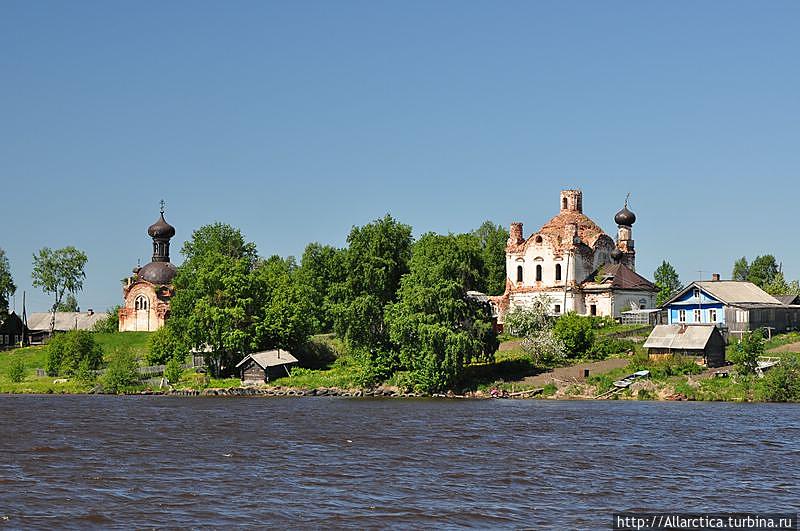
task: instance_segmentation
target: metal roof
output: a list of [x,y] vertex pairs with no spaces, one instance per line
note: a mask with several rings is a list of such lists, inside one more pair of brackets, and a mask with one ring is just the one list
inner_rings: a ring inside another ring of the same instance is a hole
[[278,349],[276,350],[272,350],[249,354],[236,365],[237,369],[251,358],[252,360],[263,369],[270,367],[283,365],[291,363],[297,363],[298,361],[295,357],[285,350]]
[[663,305],[666,306],[671,304],[688,292],[696,287],[699,288],[723,303],[731,305],[753,304],[764,305],[782,305],[780,301],[763,290],[751,282],[727,280],[719,281],[696,281],[687,286]]
[[714,325],[656,325],[644,344],[644,348],[656,348],[682,350],[704,350],[716,328]]
[[[106,318],[110,315],[106,312],[56,312],[55,327],[54,329],[58,331],[66,331],[75,329],[84,330],[91,330],[96,322]],[[52,312],[35,312],[27,315],[27,325],[29,330],[34,331],[49,331]]]

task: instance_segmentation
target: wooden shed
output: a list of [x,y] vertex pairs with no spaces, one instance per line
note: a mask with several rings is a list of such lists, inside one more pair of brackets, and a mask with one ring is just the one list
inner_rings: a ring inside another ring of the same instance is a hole
[[725,340],[717,326],[713,325],[659,325],[655,327],[644,344],[650,358],[656,360],[675,355],[692,357],[702,361],[707,367],[718,367],[725,364]]
[[265,383],[269,381],[289,374],[287,365],[299,362],[296,358],[288,352],[280,349],[249,354],[235,366],[240,370],[241,379],[243,383]]

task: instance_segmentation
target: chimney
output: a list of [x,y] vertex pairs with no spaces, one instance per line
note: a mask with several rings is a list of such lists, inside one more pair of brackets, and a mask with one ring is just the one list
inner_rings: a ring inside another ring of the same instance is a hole
[[508,245],[516,245],[521,243],[524,241],[523,234],[523,224],[520,222],[512,222],[510,226],[509,235]]
[[712,279],[710,279],[714,282],[719,282],[721,277],[719,273],[715,273],[713,274],[712,275]]

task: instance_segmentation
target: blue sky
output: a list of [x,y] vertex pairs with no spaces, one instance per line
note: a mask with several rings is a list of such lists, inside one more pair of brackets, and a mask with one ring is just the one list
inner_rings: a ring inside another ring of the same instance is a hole
[[487,219],[503,224],[523,220],[527,236],[557,212],[560,188],[583,188],[585,211],[613,235],[613,218],[628,191],[639,220],[634,228],[640,272],[649,277],[663,258],[672,261],[685,281],[718,271],[727,277],[736,256],[775,253],[789,278],[800,278],[800,256],[795,237],[799,189],[800,70],[798,65],[800,5],[796,2],[501,2],[456,1],[272,2],[18,2],[0,2],[0,159],[5,223],[0,245],[8,254],[19,289],[28,291],[29,310],[45,310],[51,301],[30,286],[31,256],[40,247],[74,245],[88,252],[87,281],[79,299],[82,308],[103,309],[121,301],[120,279],[152,253],[145,228],[157,218],[159,199],[167,200],[167,218],[177,229],[172,258],[194,228],[218,220],[240,227],[262,254],[299,255],[311,240],[341,246],[351,225],[361,225],[388,212],[420,232],[468,231]]

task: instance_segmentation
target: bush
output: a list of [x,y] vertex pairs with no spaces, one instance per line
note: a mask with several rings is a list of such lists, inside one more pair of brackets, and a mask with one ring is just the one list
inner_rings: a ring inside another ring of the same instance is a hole
[[149,350],[147,356],[147,361],[152,365],[157,365],[166,364],[169,360],[174,358],[183,360],[188,352],[188,348],[184,346],[182,342],[178,336],[169,326],[165,326],[152,333],[149,340]]
[[117,393],[129,390],[134,387],[139,383],[140,378],[137,370],[138,366],[137,360],[131,351],[126,349],[121,349],[113,354],[103,377],[103,386],[107,391]]
[[164,375],[168,382],[173,383],[177,383],[180,379],[183,372],[182,364],[178,358],[172,357],[166,364],[164,371]]
[[743,375],[754,374],[757,366],[758,358],[763,355],[765,348],[763,334],[759,329],[741,337],[740,342],[735,345],[731,353],[730,358],[736,366],[738,372]]
[[77,369],[74,375],[75,379],[82,383],[87,384],[93,383],[95,381],[96,377],[94,372],[91,368],[88,359],[83,359],[79,364]]
[[25,374],[25,370],[24,363],[21,357],[17,357],[11,364],[8,370],[8,376],[11,382],[16,383],[23,381]]
[[108,310],[109,317],[96,321],[91,331],[105,333],[114,333],[119,332],[119,316],[118,312],[122,307],[118,305]]
[[67,332],[56,334],[49,342],[47,346],[47,373],[51,376],[63,375],[72,376],[77,370],[80,364],[85,360],[90,370],[97,369],[101,364],[103,355],[102,348],[95,341],[92,333],[81,330],[72,330]]
[[772,402],[784,402],[800,400],[800,361],[797,356],[790,356],[785,358],[776,366],[765,372],[764,377],[758,381],[757,392],[759,399]]
[[567,352],[568,356],[578,358],[586,356],[592,347],[595,335],[592,318],[578,315],[571,312],[560,317],[556,322],[553,329],[555,335],[564,345]]
[[635,346],[633,342],[629,340],[619,339],[606,336],[597,338],[587,353],[587,357],[600,360],[616,354],[625,353],[634,350]]

